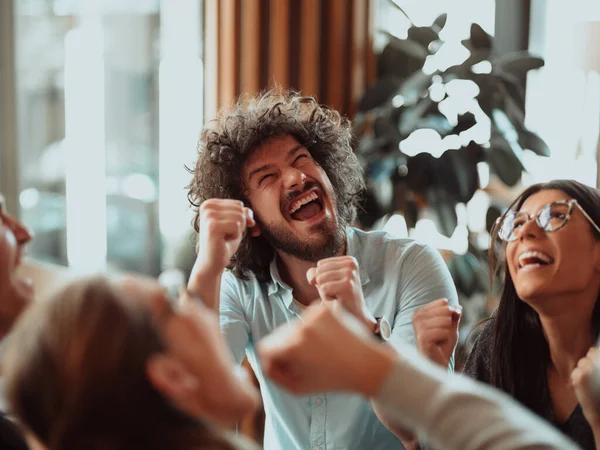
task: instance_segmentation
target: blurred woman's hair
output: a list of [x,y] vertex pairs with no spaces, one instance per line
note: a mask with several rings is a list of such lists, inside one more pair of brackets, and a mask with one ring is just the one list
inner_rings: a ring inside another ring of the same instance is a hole
[[128,298],[126,294],[105,278],[93,277],[72,283],[46,301],[40,301],[25,313],[10,339],[4,367],[7,398],[17,419],[49,450],[141,449],[154,450],[207,448],[212,449],[229,449],[233,448],[220,432],[176,408],[151,385],[146,376],[147,360],[153,355],[163,351],[165,347],[149,306]]
[[[545,337],[539,317],[533,308],[519,298],[505,260],[499,261],[495,254],[498,237],[499,226],[495,226],[492,231],[492,245],[489,253],[492,271],[492,275],[503,276],[503,281],[499,305],[496,312],[494,323],[494,339],[492,357],[491,384],[508,393],[535,412],[547,418],[549,397],[548,391],[547,370],[550,363],[550,353],[548,343]],[[543,190],[558,190],[575,199],[596,224],[600,224],[600,191],[573,180],[555,180],[530,186],[514,201],[509,210],[518,211],[529,197]],[[595,341],[600,335],[600,303],[597,299],[592,315],[591,324]],[[600,234],[590,225],[590,229],[596,239],[600,241]]]

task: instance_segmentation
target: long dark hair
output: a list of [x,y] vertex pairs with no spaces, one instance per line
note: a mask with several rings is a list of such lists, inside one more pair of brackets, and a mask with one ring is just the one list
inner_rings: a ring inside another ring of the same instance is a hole
[[124,297],[124,293],[104,278],[96,277],[73,282],[48,300],[36,303],[23,317],[10,339],[6,356],[5,377],[7,397],[13,413],[48,450],[105,449],[117,450],[134,449],[154,450],[207,448],[215,450],[233,450],[222,434],[175,407],[151,385],[146,376],[146,365],[149,357],[165,348],[148,306]]
[[[550,352],[539,317],[533,308],[519,298],[508,269],[506,261],[499,261],[496,255],[496,248],[498,228],[496,225],[492,231],[492,245],[490,249],[490,259],[493,272],[500,276],[504,276],[499,305],[495,315],[492,359],[491,384],[508,393],[535,412],[549,419],[548,414],[549,396],[548,389],[547,370],[550,363]],[[580,205],[590,216],[596,224],[600,224],[600,194],[598,190],[572,180],[556,180],[530,186],[514,201],[509,210],[519,210],[527,198],[536,193],[545,190],[559,190],[578,201]],[[591,320],[594,339],[598,338],[600,330],[600,302],[596,301]],[[596,239],[600,240],[600,234],[590,225]]]
[[[197,160],[193,169],[189,169],[193,176],[189,186],[188,199],[195,211],[193,222],[195,230],[199,230],[199,205],[209,198],[226,198],[246,201],[245,194],[246,190],[242,177],[242,167],[248,156],[266,140],[274,136],[290,135],[308,150],[313,158],[324,170],[332,184],[337,200],[338,220],[342,226],[350,224],[356,217],[356,211],[365,188],[361,165],[351,147],[352,135],[350,121],[336,111],[318,103],[314,98],[302,96],[294,91],[277,88],[258,93],[255,97],[241,97],[232,109],[221,111],[218,118],[208,123],[200,135]],[[253,272],[259,281],[269,280],[269,266],[275,253],[268,241],[262,236],[252,237],[247,233],[233,258],[229,267],[238,278],[246,279],[249,272]]]

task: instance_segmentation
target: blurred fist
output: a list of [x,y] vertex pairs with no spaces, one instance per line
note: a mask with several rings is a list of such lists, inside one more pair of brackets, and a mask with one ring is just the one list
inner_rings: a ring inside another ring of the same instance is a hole
[[414,315],[412,320],[416,341],[417,347],[421,354],[443,367],[447,367],[458,340],[458,329],[459,323],[462,313],[462,307],[459,305],[449,305],[446,299],[439,299],[418,309]]
[[20,243],[11,229],[4,225],[0,216],[0,340],[6,335],[17,319],[33,299],[33,290],[32,283],[28,280],[20,278],[16,273],[17,266],[20,260],[20,255],[22,244]]
[[577,366],[573,371],[571,377],[571,381],[577,397],[587,421],[593,428],[600,426],[600,354],[596,348],[591,347],[586,356],[579,360]]
[[226,267],[238,248],[247,228],[255,226],[252,210],[244,206],[241,201],[228,199],[208,199],[200,205],[199,212],[198,256],[193,270],[218,274]]
[[350,256],[341,256],[324,259],[319,261],[316,266],[307,271],[307,278],[309,283],[316,286],[320,296],[323,301],[337,301],[349,312],[364,323],[371,329],[374,322],[373,317],[367,309],[365,305],[359,273],[359,267],[355,258]]
[[393,366],[396,356],[394,349],[376,341],[357,319],[344,310],[337,302],[314,304],[306,309],[301,320],[290,322],[279,328],[259,342],[257,348],[263,370],[267,376],[288,390],[296,394],[306,394],[327,391],[347,391],[361,393],[367,396],[374,395]]
[[224,426],[230,426],[260,405],[260,395],[242,368],[235,361],[221,334],[218,316],[200,302],[185,301],[185,307],[176,311],[172,310],[165,296],[154,299],[152,308],[157,321],[162,324],[163,337],[167,348],[162,353],[152,356],[148,362],[147,372],[151,383],[178,406],[197,417],[205,418]]

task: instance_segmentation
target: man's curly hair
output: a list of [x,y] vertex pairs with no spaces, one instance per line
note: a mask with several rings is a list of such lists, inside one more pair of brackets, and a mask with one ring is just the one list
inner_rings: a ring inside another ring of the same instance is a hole
[[[242,167],[247,157],[264,141],[274,136],[291,135],[309,151],[315,161],[323,168],[332,184],[336,197],[338,220],[341,226],[349,225],[355,218],[357,207],[365,187],[361,167],[351,147],[352,134],[349,120],[330,108],[320,105],[311,97],[304,97],[293,91],[284,91],[280,89],[270,89],[250,98],[241,97],[233,108],[221,112],[216,120],[209,122],[201,134],[198,146],[198,155],[189,186],[188,199],[195,211],[193,222],[194,229],[199,232],[199,206],[203,201],[213,198],[237,199],[249,204],[244,194],[246,190],[243,179]],[[238,278],[247,279],[248,271],[252,271],[260,282],[270,279],[269,266],[274,256],[274,250],[263,236],[252,237],[247,233],[228,267]]]

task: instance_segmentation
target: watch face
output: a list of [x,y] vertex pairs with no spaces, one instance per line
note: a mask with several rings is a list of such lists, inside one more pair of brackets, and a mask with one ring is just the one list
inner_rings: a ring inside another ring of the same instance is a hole
[[383,339],[387,340],[390,338],[391,334],[391,328],[389,323],[386,318],[382,317],[380,320],[380,333]]

